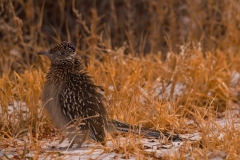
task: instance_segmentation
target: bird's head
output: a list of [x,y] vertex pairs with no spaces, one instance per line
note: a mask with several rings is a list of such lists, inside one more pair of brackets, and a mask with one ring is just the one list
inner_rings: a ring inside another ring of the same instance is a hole
[[76,50],[74,46],[71,43],[64,41],[63,42],[52,47],[49,51],[43,52],[39,52],[38,55],[44,55],[48,57],[51,61],[51,63],[57,63],[62,61],[69,60],[71,61],[72,60],[76,57]]

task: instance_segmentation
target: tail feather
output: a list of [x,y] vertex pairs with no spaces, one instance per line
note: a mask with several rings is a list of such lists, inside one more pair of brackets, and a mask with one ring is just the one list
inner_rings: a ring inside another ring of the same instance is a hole
[[168,133],[164,133],[157,130],[147,129],[149,128],[143,127],[133,126],[127,123],[126,123],[119,121],[111,119],[108,122],[108,127],[110,131],[110,133],[114,133],[118,132],[123,133],[129,132],[129,131],[136,134],[142,135],[146,137],[153,137],[157,139],[165,137],[169,139],[169,140],[178,141],[182,141],[182,138],[178,135],[172,135]]

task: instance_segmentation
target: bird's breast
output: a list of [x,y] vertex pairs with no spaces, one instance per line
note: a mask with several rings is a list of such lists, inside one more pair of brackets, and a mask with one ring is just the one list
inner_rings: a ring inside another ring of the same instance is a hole
[[51,119],[56,126],[57,127],[61,129],[69,122],[69,118],[63,114],[63,110],[59,102],[59,95],[61,91],[63,84],[61,83],[57,84],[53,83],[50,81],[46,81],[46,82],[43,89],[42,97],[42,101],[45,109],[49,115]]

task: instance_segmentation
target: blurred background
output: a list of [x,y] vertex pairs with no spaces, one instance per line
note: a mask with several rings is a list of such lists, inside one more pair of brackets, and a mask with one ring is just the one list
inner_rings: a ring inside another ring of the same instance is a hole
[[[24,56],[25,58],[24,63],[32,63],[37,51],[42,47],[47,47],[60,41],[67,40],[72,42],[81,52],[89,54],[96,54],[98,50],[113,49],[125,47],[124,54],[144,55],[150,53],[162,53],[162,60],[164,60],[168,51],[179,52],[181,45],[192,43],[201,45],[204,51],[211,51],[219,49],[229,52],[238,52],[240,40],[239,30],[240,26],[239,22],[240,18],[240,1],[232,0],[223,0],[219,1],[213,0],[135,0],[72,0],[44,1],[24,0],[1,0],[0,5],[0,53],[5,55]],[[3,65],[7,59],[1,59]]]

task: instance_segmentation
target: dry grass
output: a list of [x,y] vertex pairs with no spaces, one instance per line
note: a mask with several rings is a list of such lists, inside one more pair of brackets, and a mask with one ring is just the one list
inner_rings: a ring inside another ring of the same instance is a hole
[[[232,80],[235,74],[239,72],[240,67],[239,42],[239,14],[237,9],[240,5],[238,2],[224,0],[218,4],[205,0],[194,3],[190,1],[184,2],[174,0],[169,3],[147,0],[143,2],[127,1],[96,1],[94,5],[86,1],[81,2],[69,1],[59,1],[53,4],[47,1],[12,1],[2,0],[0,4],[0,56],[0,148],[17,147],[17,154],[15,158],[24,159],[29,151],[34,151],[33,158],[38,159],[40,154],[44,152],[41,148],[43,139],[52,139],[61,135],[54,127],[44,113],[41,103],[39,99],[49,62],[46,58],[35,56],[38,51],[47,49],[53,41],[69,40],[75,44],[79,54],[85,60],[87,68],[96,83],[102,86],[109,103],[107,107],[110,117],[136,125],[141,125],[164,131],[179,133],[191,133],[200,132],[202,137],[201,145],[187,142],[181,147],[180,152],[160,157],[164,159],[185,159],[186,155],[196,159],[207,159],[222,151],[226,154],[224,158],[229,159],[236,159],[240,154],[240,130],[230,123],[227,127],[221,127],[215,122],[218,115],[227,110],[231,110],[233,106],[238,106],[239,100],[239,78],[233,84]],[[118,139],[114,140],[116,152],[124,154],[125,158],[134,153],[140,160],[148,157],[157,158],[154,153],[150,154],[143,151],[141,144],[136,144],[134,136],[130,134],[127,138],[130,142],[120,147]],[[191,22],[187,28],[185,23],[181,23],[185,17]],[[223,133],[223,139],[218,139],[219,133]],[[140,12],[144,12],[152,17],[148,18]],[[191,125],[187,123],[190,119],[195,122]],[[14,105],[19,107],[10,107],[11,115],[8,107]],[[141,23],[136,21],[141,18]],[[111,18],[107,17],[111,12]],[[191,40],[199,43],[189,42]],[[180,10],[178,6],[183,6]]]

